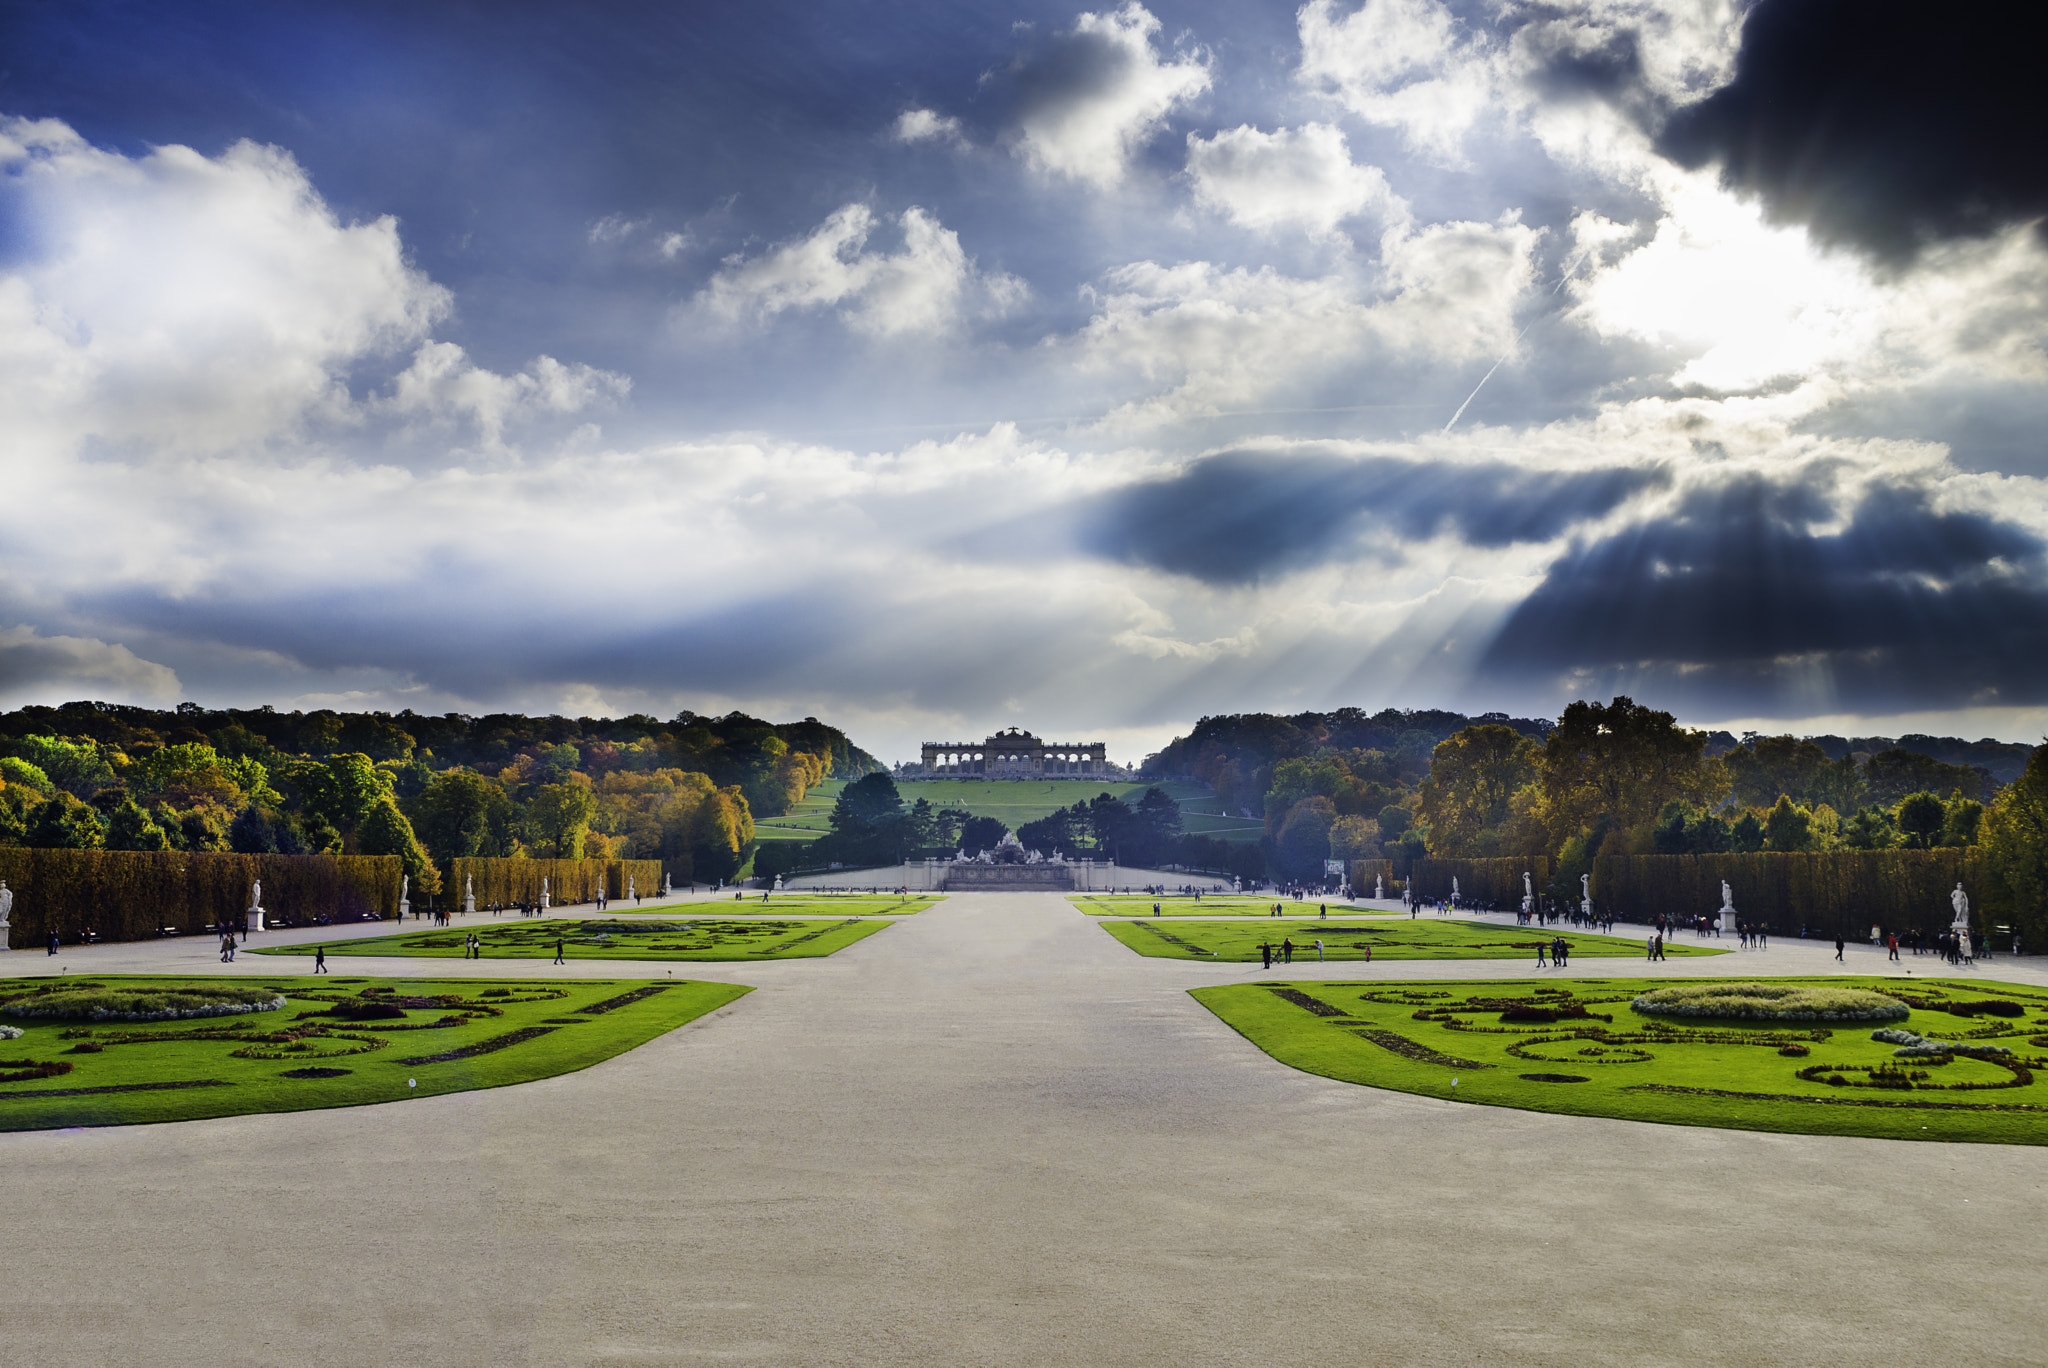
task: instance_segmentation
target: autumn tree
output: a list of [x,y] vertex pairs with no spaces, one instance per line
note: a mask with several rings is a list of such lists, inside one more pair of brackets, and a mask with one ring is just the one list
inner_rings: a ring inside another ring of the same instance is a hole
[[555,859],[582,859],[584,833],[596,809],[596,801],[587,779],[575,774],[569,782],[542,785],[536,792],[528,810],[528,824],[538,843]]
[[415,892],[430,894],[439,891],[440,881],[437,871],[418,841],[409,822],[390,799],[386,798],[374,806],[359,824],[358,849],[362,854],[398,856]]
[[1997,909],[2038,948],[2048,934],[2048,744],[2034,750],[2021,777],[2002,790],[1983,815],[1980,834],[1984,866],[1992,884],[1988,910]]
[[1485,723],[1462,730],[1434,747],[1429,775],[1420,786],[1415,819],[1426,828],[1429,854],[1454,857],[1493,854],[1491,836],[1510,815],[1510,803],[1516,792],[1535,778],[1538,752],[1534,743],[1508,726]]

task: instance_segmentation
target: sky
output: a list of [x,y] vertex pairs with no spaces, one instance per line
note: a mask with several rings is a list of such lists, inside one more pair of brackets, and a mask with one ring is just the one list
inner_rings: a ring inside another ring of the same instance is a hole
[[2044,99],[2017,4],[1939,8],[1877,0],[1312,0],[1308,3],[782,3],[212,3],[16,0],[0,10],[0,706],[90,698],[149,704],[820,717],[888,760],[1013,724],[1136,760],[1208,713],[1395,706],[1553,716],[1571,700],[1625,693],[1703,727],[2038,740],[2048,729],[2048,266]]

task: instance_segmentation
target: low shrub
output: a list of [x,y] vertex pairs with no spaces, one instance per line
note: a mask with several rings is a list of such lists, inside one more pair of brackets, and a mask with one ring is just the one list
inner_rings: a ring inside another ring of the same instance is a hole
[[357,1000],[337,1003],[324,1014],[352,1021],[404,1018],[406,1013],[404,1008],[390,1002]]
[[1783,1046],[1779,1049],[1778,1053],[1783,1056],[1796,1058],[1808,1056],[1811,1052],[1808,1046],[1794,1043]]
[[47,1018],[98,1021],[152,1021],[209,1017],[278,1010],[285,1006],[285,998],[266,989],[218,985],[187,985],[174,988],[109,989],[98,985],[59,985],[14,996],[0,1006],[0,1013],[20,1018]]
[[1765,1021],[1874,1021],[1902,1019],[1910,1013],[1906,1003],[1874,991],[1814,985],[1743,982],[1711,982],[1670,986],[1635,998],[1631,1004],[1637,1012],[1692,1017],[1710,1017]]

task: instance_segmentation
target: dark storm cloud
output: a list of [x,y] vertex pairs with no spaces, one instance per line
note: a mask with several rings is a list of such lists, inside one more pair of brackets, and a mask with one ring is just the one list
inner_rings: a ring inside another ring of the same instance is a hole
[[1367,528],[1413,540],[1449,530],[1471,545],[1492,547],[1556,537],[1584,519],[1601,516],[1640,490],[1666,482],[1660,468],[1614,468],[1584,471],[1527,471],[1501,462],[1451,466],[1395,458],[1239,451],[1204,458],[1171,478],[1132,484],[1098,502],[1082,543],[1096,554],[1217,584],[1244,584],[1357,555],[1357,539]]
[[1935,7],[1903,0],[1763,0],[1746,18],[1734,82],[1674,116],[1660,138],[1663,152],[1691,168],[1718,161],[1729,186],[1760,195],[1777,218],[1809,223],[1820,235],[1896,261],[1930,240],[1980,235],[2048,212],[2048,163],[2037,145],[2048,120],[2048,82],[2042,81],[2037,43],[2029,38],[2039,7],[2008,2]]
[[1481,673],[1524,680],[1540,674],[1641,689],[1665,703],[1769,711],[1778,703],[1827,704],[1880,711],[1986,702],[2021,704],[2048,698],[2039,663],[2048,653],[2048,577],[2042,540],[2029,531],[1980,513],[1937,511],[1923,489],[1894,484],[1872,488],[1840,521],[1828,471],[1812,470],[1804,480],[1782,483],[1751,476],[1692,493],[1670,514],[1573,549],[1508,619],[1482,662]]

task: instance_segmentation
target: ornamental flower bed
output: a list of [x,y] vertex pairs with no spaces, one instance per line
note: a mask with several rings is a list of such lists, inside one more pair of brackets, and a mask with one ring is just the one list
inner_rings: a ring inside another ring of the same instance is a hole
[[1674,985],[1638,996],[1630,1003],[1634,1010],[1647,1014],[1763,1021],[1857,1022],[1905,1019],[1910,1009],[1904,1002],[1876,991],[1789,983],[1736,982]]

